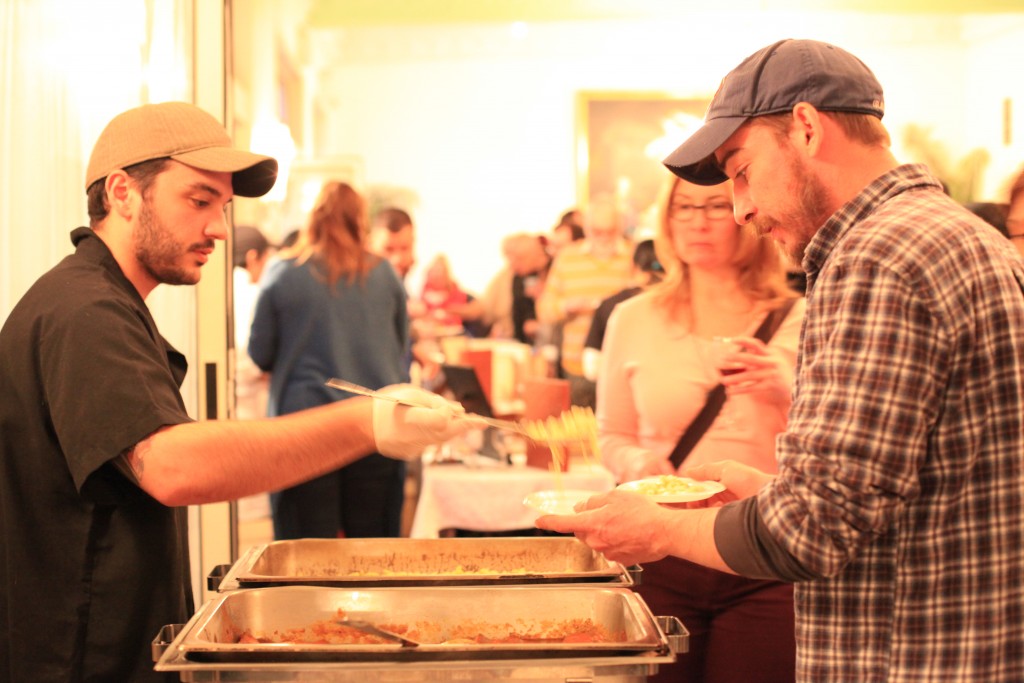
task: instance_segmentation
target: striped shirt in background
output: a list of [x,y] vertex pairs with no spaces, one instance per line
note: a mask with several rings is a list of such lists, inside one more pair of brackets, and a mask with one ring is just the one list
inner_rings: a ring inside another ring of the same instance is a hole
[[[592,251],[589,240],[582,240],[567,245],[561,249],[554,260],[542,293],[537,302],[538,320],[543,323],[563,323],[561,354],[563,370],[574,375],[583,375],[582,354],[594,311],[603,299],[631,285],[632,255],[633,249],[629,242],[621,239],[612,257],[597,256]],[[567,315],[566,304],[574,301],[586,301],[590,303],[584,312]]]

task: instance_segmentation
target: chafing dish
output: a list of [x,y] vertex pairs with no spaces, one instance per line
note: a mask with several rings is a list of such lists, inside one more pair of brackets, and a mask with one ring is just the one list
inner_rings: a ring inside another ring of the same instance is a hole
[[573,537],[492,537],[487,538],[413,539],[406,538],[342,539],[309,539],[273,542],[252,547],[234,564],[217,567],[208,577],[209,590],[221,591],[290,585],[309,585],[334,587],[445,586],[598,583],[627,586],[637,583],[639,568],[626,568],[607,559]]
[[[448,681],[509,680],[552,681],[581,680],[638,681],[657,671],[657,665],[674,661],[676,652],[685,652],[688,634],[677,619],[654,618],[642,600],[627,587],[574,586],[395,588],[346,589],[309,586],[290,586],[225,592],[208,601],[185,626],[167,625],[153,644],[157,671],[179,672],[182,681]],[[268,634],[301,627],[336,616],[340,608],[346,615],[380,624],[414,624],[420,645],[325,645],[282,643],[237,643],[242,633]],[[451,635],[469,631],[483,635],[507,633],[511,624],[519,633],[540,633],[573,619],[589,619],[611,635],[607,642],[576,643],[550,642],[507,643],[443,642]]]

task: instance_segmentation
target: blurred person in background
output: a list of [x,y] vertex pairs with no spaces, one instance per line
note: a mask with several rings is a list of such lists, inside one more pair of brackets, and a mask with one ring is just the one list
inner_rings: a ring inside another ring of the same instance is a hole
[[235,343],[235,414],[238,419],[255,419],[266,415],[266,404],[269,387],[267,376],[252,361],[248,354],[248,338],[258,292],[258,284],[267,263],[275,251],[266,236],[256,227],[244,225],[234,227],[233,240],[233,300]]
[[633,255],[632,284],[603,300],[596,310],[584,346],[582,362],[584,376],[589,380],[596,382],[598,378],[601,353],[609,317],[617,305],[641,292],[645,288],[661,280],[664,271],[657,257],[653,240],[648,239],[637,242]]
[[[601,457],[620,483],[665,474],[727,456],[766,472],[776,472],[774,438],[786,427],[804,303],[787,285],[784,260],[773,242],[759,238],[751,227],[739,227],[734,220],[731,183],[701,187],[672,176],[669,195],[662,205],[656,245],[666,279],[614,308],[607,329],[598,382],[597,413]],[[654,613],[678,616],[690,633],[690,651],[673,664],[662,666],[651,680],[668,682],[747,681],[786,683],[796,677],[792,584],[731,576],[676,557],[643,564],[643,582],[636,588]],[[669,460],[682,436],[696,422],[721,379],[714,338],[726,337],[740,347],[741,369],[718,414],[688,452],[676,456],[679,466]],[[783,317],[767,343],[753,337],[756,330],[777,309]]]
[[547,250],[547,243],[543,236],[524,233],[509,236],[506,243],[506,253],[513,276],[511,284],[511,302],[512,336],[522,343],[532,344],[537,341],[540,325],[537,319],[536,302],[543,291],[552,260]]
[[[564,321],[544,322],[537,321],[532,337],[535,348],[545,360],[548,366],[547,374],[551,377],[565,377],[561,364],[561,350]],[[584,220],[582,211],[575,207],[569,209],[562,214],[558,222],[552,229],[550,235],[544,238],[544,243],[549,259],[553,259],[564,246],[585,239],[585,233],[582,225]],[[532,298],[536,301],[539,296],[538,291]]]
[[[248,354],[248,338],[259,289],[258,284],[264,270],[276,251],[261,230],[253,226],[240,225],[234,227],[232,239],[233,287],[232,303],[234,315],[234,394],[235,418],[243,420],[257,419],[265,416],[269,391],[269,376],[256,366]],[[256,495],[238,499],[238,514],[240,521],[270,517],[269,496],[264,492]]]
[[[297,242],[268,267],[261,285],[249,341],[249,353],[256,365],[271,375],[268,415],[274,417],[346,399],[343,393],[324,385],[328,379],[338,378],[375,389],[409,379],[405,356],[408,344],[408,322],[405,291],[390,263],[364,249],[363,239],[366,232],[366,205],[362,196],[346,183],[330,182],[324,186],[308,221]],[[275,539],[400,536],[406,464],[374,453],[362,460],[298,485],[270,493]]]
[[625,218],[610,198],[595,198],[584,215],[586,238],[563,247],[553,261],[537,305],[538,320],[542,323],[561,326],[560,365],[563,375],[570,382],[570,399],[573,405],[593,407],[595,403],[595,385],[583,376],[582,359],[583,347],[594,312],[602,300],[629,285],[631,277],[633,247],[623,236],[625,232]]
[[965,204],[965,208],[984,220],[995,228],[1012,242],[1018,251],[1024,256],[1024,170],[1009,180],[1008,197],[1008,203],[992,202],[973,202]]
[[281,249],[287,248],[293,246],[298,239],[301,232],[301,228],[295,228],[290,230],[280,242],[279,247]]
[[1016,177],[1010,188],[1009,203],[1005,224],[1008,238],[1012,241],[1019,253],[1024,257],[1024,169]]
[[389,207],[381,210],[374,216],[367,245],[369,251],[387,260],[392,266],[403,283],[406,279],[415,261],[415,231],[412,219],[405,210],[394,207]]
[[559,221],[552,229],[548,245],[549,252],[553,257],[565,246],[573,242],[583,240],[586,235],[583,225],[584,215],[579,209],[573,208],[568,210],[560,217]]
[[489,281],[480,297],[467,297],[466,304],[449,307],[450,311],[461,317],[466,326],[475,328],[472,336],[485,336],[498,339],[507,339],[512,337],[512,285],[513,273],[511,269],[509,247],[512,236],[502,239],[501,248],[505,263],[501,268]]
[[[370,252],[386,260],[390,263],[403,285],[407,287],[408,275],[415,263],[415,228],[410,214],[405,210],[395,207],[387,207],[376,213],[372,219],[367,240],[367,247]],[[439,368],[435,344],[431,339],[419,340],[417,330],[414,325],[410,330],[411,346],[405,357],[406,368],[414,367],[419,380],[429,380],[437,375]],[[410,318],[414,322],[425,314],[425,308],[417,297],[407,297],[407,312]]]
[[463,318],[457,310],[465,306],[468,300],[467,294],[454,278],[448,258],[443,254],[437,254],[427,267],[419,298],[425,310],[424,321],[434,326],[462,328]]
[[970,211],[998,230],[1004,236],[1009,237],[1006,222],[1009,206],[1008,204],[993,202],[971,202],[963,205]]
[[545,240],[540,236],[527,233],[514,233],[502,239],[502,252],[507,263],[490,281],[482,296],[470,302],[461,311],[464,318],[477,320],[490,327],[489,336],[493,338],[515,339],[522,343],[531,344],[537,332],[535,302],[542,288],[551,260],[545,248]]

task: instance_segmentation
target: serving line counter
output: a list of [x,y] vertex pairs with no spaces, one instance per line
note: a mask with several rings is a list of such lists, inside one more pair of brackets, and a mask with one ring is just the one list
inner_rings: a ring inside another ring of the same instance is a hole
[[[678,620],[652,616],[640,598],[628,588],[590,586],[532,587],[369,588],[357,591],[309,586],[287,586],[227,592],[210,601],[185,625],[167,625],[153,644],[157,671],[178,672],[182,681],[379,681],[383,682],[511,680],[553,683],[601,681],[630,683],[642,681],[687,648],[687,634]],[[306,632],[312,624],[336,624],[339,618],[349,616],[381,623],[390,630],[401,629],[408,641],[373,643],[294,642],[291,638],[295,631]]]
[[478,458],[474,465],[460,463],[424,464],[419,495],[410,535],[414,538],[438,538],[445,529],[456,529],[480,532],[503,532],[533,528],[538,512],[523,505],[523,499],[529,494],[537,491],[561,489],[591,490],[601,492],[611,490],[615,484],[613,474],[601,465],[573,462],[568,472],[553,472],[533,467],[510,467],[487,458]]
[[[571,537],[532,538],[364,539],[309,539],[277,542],[253,548],[217,582],[218,596],[207,602],[187,624],[166,625],[152,643],[156,670],[177,673],[182,681],[378,681],[382,682],[511,680],[536,683],[639,683],[688,649],[688,632],[676,618],[654,616],[632,588],[628,571]],[[339,618],[367,622],[403,636],[403,642],[351,640]]]

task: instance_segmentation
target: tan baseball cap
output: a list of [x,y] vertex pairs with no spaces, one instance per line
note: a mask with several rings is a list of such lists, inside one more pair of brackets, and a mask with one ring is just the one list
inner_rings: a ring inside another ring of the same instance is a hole
[[86,191],[96,181],[106,177],[112,171],[150,160],[167,157],[201,170],[232,173],[233,190],[236,195],[248,197],[262,196],[270,190],[276,181],[278,165],[275,159],[234,148],[223,126],[210,114],[192,104],[183,102],[166,102],[145,105],[123,112],[110,121],[99,137],[92,151],[86,174]]

